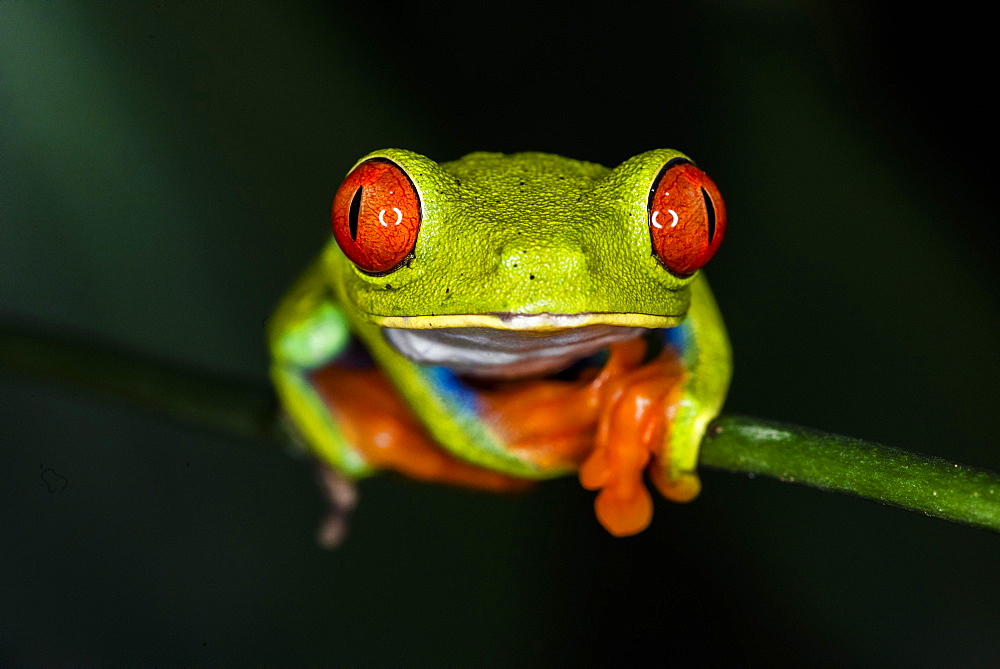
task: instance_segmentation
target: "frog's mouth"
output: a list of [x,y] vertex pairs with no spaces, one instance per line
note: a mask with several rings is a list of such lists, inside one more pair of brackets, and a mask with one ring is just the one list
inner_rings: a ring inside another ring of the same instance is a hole
[[409,330],[416,329],[464,328],[475,327],[532,332],[554,332],[593,325],[611,325],[652,329],[675,327],[681,322],[682,317],[634,313],[594,312],[567,314],[551,313],[522,314],[493,312],[495,313],[430,315],[422,316],[386,316],[376,317],[376,323],[383,327]]
[[458,316],[430,316],[403,318],[386,318],[380,323],[387,339],[402,355],[419,364],[447,367],[461,375],[485,378],[508,379],[556,373],[612,344],[638,337],[651,328],[671,327],[680,322],[679,318],[633,314],[544,314],[485,314]]

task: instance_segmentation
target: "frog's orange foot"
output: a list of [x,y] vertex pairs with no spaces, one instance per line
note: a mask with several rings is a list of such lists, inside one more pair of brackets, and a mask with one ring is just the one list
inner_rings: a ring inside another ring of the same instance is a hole
[[641,532],[648,526],[652,518],[652,499],[644,484],[643,469],[649,453],[633,452],[626,462],[610,447],[600,447],[595,449],[580,468],[578,474],[581,485],[588,490],[599,490],[595,503],[595,513],[602,526],[614,536],[627,536]]
[[595,509],[598,520],[614,536],[625,536],[641,532],[649,525],[652,515],[652,500],[643,482],[643,473],[652,455],[650,446],[642,433],[647,431],[651,405],[644,393],[625,387],[614,393],[613,399],[607,404],[599,427],[594,449],[579,469],[579,480],[586,489],[601,490],[595,501]]
[[[580,466],[579,479],[584,488],[600,491],[594,503],[598,521],[614,536],[625,536],[639,533],[648,526],[652,517],[652,499],[644,483],[644,474],[647,469],[660,470],[671,411],[676,401],[682,372],[674,356],[666,350],[655,359],[641,366],[634,359],[634,351],[612,347],[612,356],[606,368],[602,388],[603,394],[593,450]],[[672,485],[661,477],[653,480],[662,491]],[[677,499],[690,491],[685,490],[669,497]]]

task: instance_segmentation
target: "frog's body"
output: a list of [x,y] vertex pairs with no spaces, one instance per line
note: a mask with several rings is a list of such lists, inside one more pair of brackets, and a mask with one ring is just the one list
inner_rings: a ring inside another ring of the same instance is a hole
[[[706,426],[721,408],[730,376],[730,352],[722,322],[706,282],[695,270],[715,252],[724,230],[724,209],[714,185],[681,154],[667,150],[650,151],[612,169],[546,154],[473,154],[441,166],[412,152],[388,149],[365,156],[347,178],[334,203],[334,238],[281,304],[270,324],[273,376],[286,411],[312,449],[336,470],[353,479],[386,467],[423,478],[500,489],[518,486],[520,480],[548,478],[579,470],[584,486],[601,489],[597,516],[614,534],[631,534],[648,525],[651,509],[641,474],[651,459],[653,479],[666,496],[684,501],[697,495],[696,452]],[[378,369],[359,368],[350,355],[356,337]]]

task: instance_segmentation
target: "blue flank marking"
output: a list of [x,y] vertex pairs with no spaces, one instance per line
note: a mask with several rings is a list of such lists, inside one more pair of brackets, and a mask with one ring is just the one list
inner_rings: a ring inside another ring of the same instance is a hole
[[456,374],[446,367],[440,366],[423,367],[423,372],[428,378],[431,383],[447,401],[463,414],[477,415],[478,402],[475,391],[471,389],[460,381]]
[[696,361],[697,351],[697,345],[693,339],[693,333],[687,320],[680,325],[676,327],[663,330],[663,341],[665,345],[674,347],[680,355],[684,367],[687,371],[691,370]]
[[672,328],[668,328],[661,330],[664,344],[674,346],[683,356],[688,346],[688,342],[690,335],[690,329],[686,321],[680,325]]

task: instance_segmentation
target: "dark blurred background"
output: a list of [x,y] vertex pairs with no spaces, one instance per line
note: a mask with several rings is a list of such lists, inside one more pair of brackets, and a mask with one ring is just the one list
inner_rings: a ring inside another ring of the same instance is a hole
[[[403,146],[444,161],[474,150],[541,150],[612,165],[649,148],[683,149],[714,177],[728,201],[730,234],[708,271],[734,341],[737,369],[727,409],[870,439],[996,470],[999,387],[996,192],[995,21],[968,11],[912,15],[881,6],[833,1],[535,5],[497,3],[1,3],[0,13],[0,313],[5,319],[93,337],[206,370],[265,381],[263,321],[288,285],[328,238],[328,202],[353,160],[376,148]],[[598,665],[635,660],[659,664],[1000,665],[1000,537],[868,502],[765,480],[706,471],[702,496],[689,506],[658,502],[652,528],[638,537],[614,541],[596,524],[589,494],[572,479],[547,483],[525,497],[498,497],[383,478],[366,481],[348,544],[327,554],[313,543],[323,505],[308,465],[261,445],[210,435],[73,390],[10,376],[0,379],[0,661],[23,663],[158,663]],[[53,493],[41,474],[50,468],[68,481]]]

